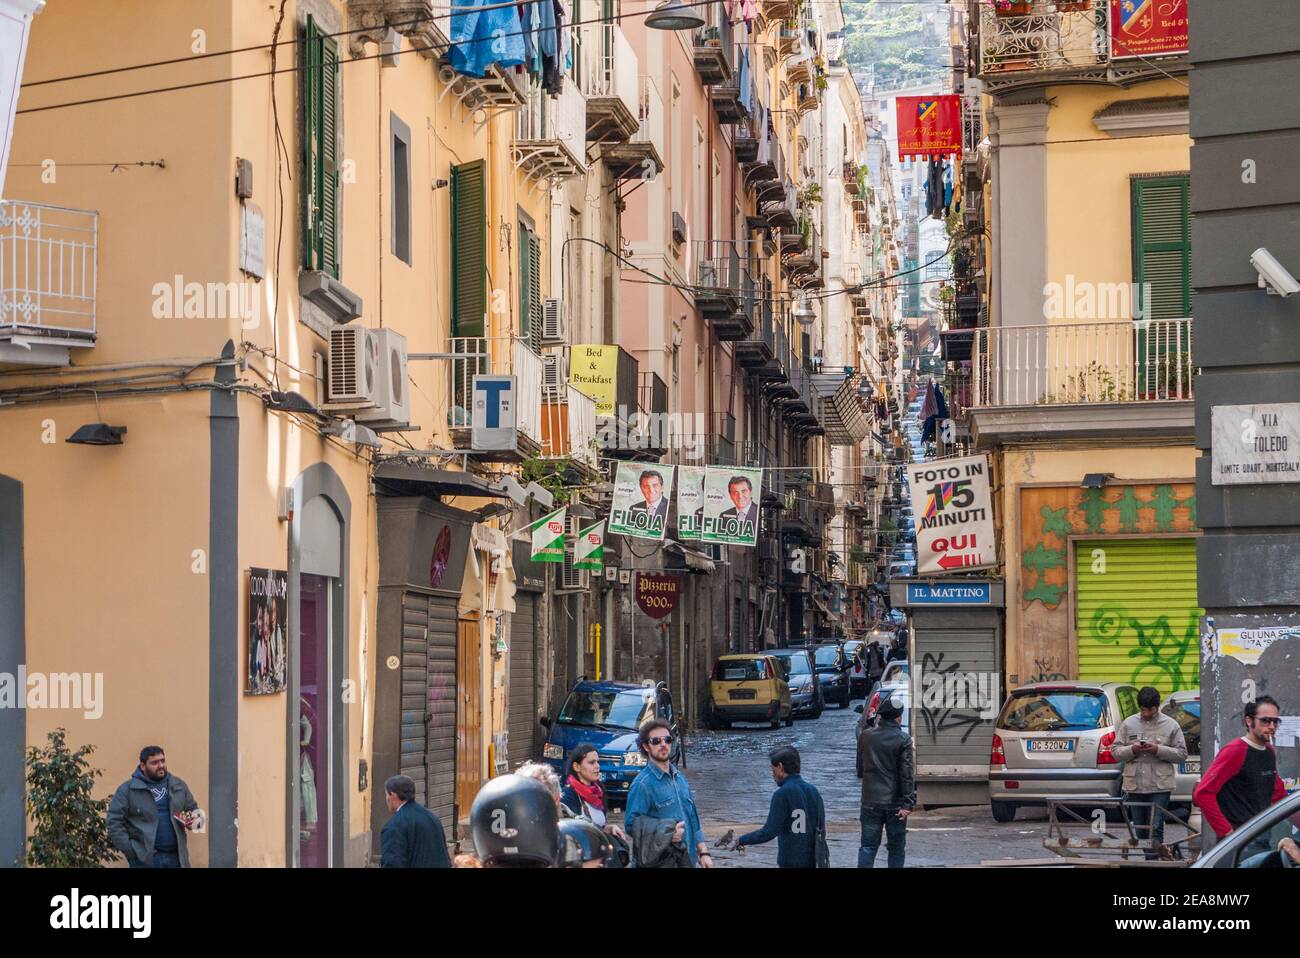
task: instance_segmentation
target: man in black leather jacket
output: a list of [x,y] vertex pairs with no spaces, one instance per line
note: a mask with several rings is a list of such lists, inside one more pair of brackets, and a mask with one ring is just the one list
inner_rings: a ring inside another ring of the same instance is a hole
[[916,803],[912,739],[900,726],[904,706],[900,697],[894,696],[880,702],[878,727],[865,729],[859,736],[857,761],[862,774],[861,823],[862,829],[858,868],[872,868],[881,842],[883,829],[887,842],[888,868],[904,867],[907,818]]

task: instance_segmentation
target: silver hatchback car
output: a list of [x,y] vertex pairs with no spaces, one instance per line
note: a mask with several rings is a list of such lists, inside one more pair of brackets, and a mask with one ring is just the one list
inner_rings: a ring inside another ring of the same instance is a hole
[[995,723],[989,766],[989,791],[992,815],[997,822],[1010,822],[1019,806],[1044,805],[1048,796],[1116,796],[1120,794],[1122,765],[1110,754],[1118,726],[1126,717],[1139,711],[1136,687],[1122,683],[1053,682],[1029,684],[1012,690]]

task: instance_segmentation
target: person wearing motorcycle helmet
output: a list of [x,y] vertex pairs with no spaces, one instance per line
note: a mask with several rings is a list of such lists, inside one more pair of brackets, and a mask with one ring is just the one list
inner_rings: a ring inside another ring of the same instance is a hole
[[476,852],[485,867],[557,867],[561,848],[556,802],[545,786],[536,780],[513,774],[507,774],[493,779],[485,784],[474,799],[470,814],[471,831]]
[[561,848],[560,867],[601,868],[615,855],[613,844],[604,831],[590,821],[578,818],[571,818],[559,822],[559,828]]

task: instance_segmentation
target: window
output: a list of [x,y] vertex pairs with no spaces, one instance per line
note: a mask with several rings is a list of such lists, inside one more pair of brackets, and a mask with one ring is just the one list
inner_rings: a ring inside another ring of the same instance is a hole
[[322,33],[312,17],[308,15],[303,52],[303,108],[304,128],[302,132],[304,174],[304,265],[307,269],[323,271],[337,279],[340,275],[338,222],[339,164],[338,126],[339,118],[338,89],[339,58],[337,40]]
[[596,689],[587,691],[574,691],[567,698],[557,719],[558,723],[588,726],[610,726],[635,730],[646,719],[654,717],[655,699],[651,690],[627,690],[621,691]]
[[536,353],[541,351],[542,319],[540,247],[539,237],[529,224],[521,219],[519,223],[519,254],[520,334]]
[[1019,731],[1036,732],[1066,730],[1086,730],[1106,727],[1110,721],[1105,697],[1102,693],[1083,690],[1060,689],[1015,693],[1004,707],[996,723],[997,728]]
[[1190,246],[1189,175],[1168,176],[1139,177],[1132,179],[1132,208],[1134,277],[1144,318],[1160,320],[1190,317]]
[[451,167],[451,257],[452,337],[484,337],[485,321],[487,294],[486,255],[487,225],[484,188],[485,184],[485,161],[479,160]]
[[411,137],[409,127],[394,114],[390,114],[391,145],[392,205],[391,217],[392,223],[390,240],[392,253],[406,263],[411,265],[410,147]]

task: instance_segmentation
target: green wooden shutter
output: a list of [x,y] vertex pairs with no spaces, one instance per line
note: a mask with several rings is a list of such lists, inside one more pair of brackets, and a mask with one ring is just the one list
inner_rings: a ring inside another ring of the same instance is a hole
[[1190,317],[1190,237],[1189,176],[1179,176],[1140,178],[1132,180],[1134,274],[1140,296],[1145,284],[1150,284],[1150,300],[1145,317],[1158,320]]
[[519,269],[519,302],[520,334],[522,338],[529,339],[532,333],[532,309],[531,300],[532,280],[531,233],[524,224],[520,222],[518,231]]
[[304,264],[308,269],[325,271],[337,279],[340,275],[338,224],[339,147],[338,140],[338,80],[339,62],[337,41],[321,32],[310,15],[307,19],[304,49],[303,94],[304,128],[302,132],[304,174]]
[[529,325],[529,334],[528,339],[534,351],[540,352],[542,332],[542,317],[543,309],[541,289],[541,270],[540,241],[536,233],[530,231],[528,235],[529,279],[529,299],[530,311],[528,319]]
[[1080,680],[1126,682],[1138,687],[1153,685],[1164,695],[1174,690],[1199,688],[1199,623],[1202,610],[1198,607],[1195,539],[1173,537],[1075,541],[1075,607],[1078,660],[1077,675]]
[[487,222],[485,188],[485,160],[478,160],[451,168],[451,206],[452,337],[483,337],[485,333],[485,317],[487,301]]

